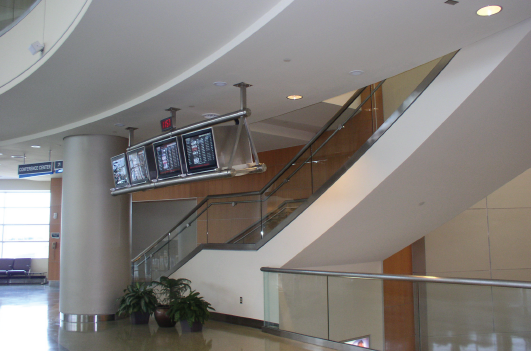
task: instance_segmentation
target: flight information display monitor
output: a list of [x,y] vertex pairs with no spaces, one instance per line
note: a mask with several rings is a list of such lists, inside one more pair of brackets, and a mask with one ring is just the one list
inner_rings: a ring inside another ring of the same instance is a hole
[[145,183],[149,181],[149,171],[147,157],[145,148],[141,147],[127,152],[127,160],[130,176],[130,181],[131,185],[135,185]]
[[217,169],[217,165],[216,150],[214,144],[214,140],[212,128],[202,130],[183,135],[182,138],[188,173],[197,173]]
[[127,167],[125,154],[121,154],[111,158],[112,167],[115,186],[116,189],[124,188],[130,186],[130,180]]
[[182,174],[181,158],[178,145],[177,138],[171,138],[153,144],[153,148],[157,169],[158,179],[163,179],[177,176]]

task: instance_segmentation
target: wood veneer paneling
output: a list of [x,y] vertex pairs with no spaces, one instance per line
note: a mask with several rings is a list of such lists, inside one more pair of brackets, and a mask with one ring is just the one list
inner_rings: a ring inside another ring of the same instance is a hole
[[302,147],[302,145],[293,147],[268,151],[259,153],[259,158],[261,163],[265,163],[267,167],[267,171],[260,174],[254,174],[226,179],[198,182],[174,186],[135,193],[133,195],[133,201],[148,201],[172,199],[195,198],[204,197],[210,195],[236,193],[260,190],[269,180],[279,172],[282,168]]
[[[385,350],[392,350],[415,351],[415,317],[413,287],[413,283],[408,282],[384,280],[383,288],[384,290],[384,318]],[[412,274],[412,248],[410,245],[383,261],[383,274],[404,274],[408,275]]]
[[[48,264],[48,279],[51,280],[56,281],[60,280],[60,258],[61,238],[57,239],[51,239],[51,232],[57,232],[61,233],[61,214],[62,192],[62,178],[53,178],[51,181],[51,186],[50,190],[51,194],[50,207],[50,232]],[[53,213],[57,213],[57,219],[53,218]],[[56,249],[52,249],[54,241],[56,244]]]

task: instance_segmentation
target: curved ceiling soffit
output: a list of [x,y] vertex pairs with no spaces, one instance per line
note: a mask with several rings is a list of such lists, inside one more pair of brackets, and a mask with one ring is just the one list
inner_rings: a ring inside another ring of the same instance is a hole
[[240,44],[264,26],[291,4],[295,0],[282,0],[273,7],[256,21],[222,47],[205,58],[181,74],[156,88],[146,93],[127,102],[98,114],[75,122],[41,132],[17,138],[1,141],[0,146],[10,145],[16,143],[24,142],[35,139],[49,136],[60,133],[95,122],[135,106],[148,100],[162,93],[194,75],[220,58]]
[[0,86],[0,95],[4,93],[23,81],[33,73],[52,57],[53,55],[61,46],[71,34],[80,22],[93,0],[86,0],[84,4],[72,22],[66,30],[61,36],[51,47],[47,48],[42,57],[19,75],[13,79],[2,86]]

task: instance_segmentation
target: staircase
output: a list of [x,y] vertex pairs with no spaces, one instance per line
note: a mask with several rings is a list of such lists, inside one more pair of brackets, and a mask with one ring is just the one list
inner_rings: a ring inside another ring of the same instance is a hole
[[196,255],[203,250],[258,250],[285,228],[338,179],[380,138],[433,80],[456,54],[452,53],[433,63],[424,78],[416,85],[411,87],[411,92],[405,101],[392,113],[384,114],[384,81],[357,90],[339,110],[278,174],[259,191],[244,193],[209,196],[202,201],[166,234],[132,260],[132,269],[133,279],[137,281],[149,281],[158,279],[162,275],[169,276]]

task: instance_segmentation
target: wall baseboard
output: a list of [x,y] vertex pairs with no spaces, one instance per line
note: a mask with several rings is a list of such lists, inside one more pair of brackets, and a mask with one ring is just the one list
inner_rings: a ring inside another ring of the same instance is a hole
[[210,312],[210,319],[216,321],[223,322],[231,324],[239,325],[253,328],[260,329],[264,326],[264,322],[261,320],[238,316],[214,312]]

